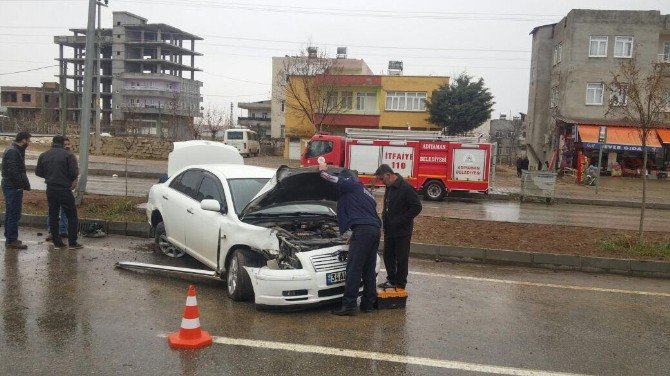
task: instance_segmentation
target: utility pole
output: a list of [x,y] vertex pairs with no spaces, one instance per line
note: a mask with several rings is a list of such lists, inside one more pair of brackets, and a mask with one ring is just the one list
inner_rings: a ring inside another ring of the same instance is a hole
[[602,160],[603,148],[606,142],[606,126],[601,126],[599,132],[598,140],[599,144],[599,154],[597,170],[597,175],[595,187],[595,194],[598,194],[598,189],[600,184],[601,166]]
[[231,102],[230,107],[230,122],[232,128],[233,126],[234,128],[235,124],[233,121],[233,111],[234,107],[233,106],[233,102]]
[[100,91],[101,79],[101,41],[102,37],[101,32],[101,7],[103,6],[107,7],[107,0],[105,0],[105,4],[100,1],[96,1],[97,7],[97,19],[96,42],[95,54],[96,58],[96,69],[95,67],[96,87],[95,112],[95,141],[94,139],[96,155],[101,153],[101,129],[100,125],[101,101]]
[[85,47],[84,80],[84,85],[82,95],[81,115],[80,124],[80,140],[79,144],[80,152],[80,174],[76,198],[77,204],[80,204],[86,189],[88,173],[89,140],[91,120],[92,90],[94,56],[95,30],[96,0],[89,0],[87,29]]

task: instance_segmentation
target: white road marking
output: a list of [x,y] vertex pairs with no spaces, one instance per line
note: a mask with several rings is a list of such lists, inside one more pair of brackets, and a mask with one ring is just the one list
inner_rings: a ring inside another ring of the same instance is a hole
[[557,372],[481,364],[447,360],[368,351],[366,351],[311,345],[270,341],[237,338],[213,336],[213,342],[219,344],[285,351],[354,358],[414,365],[466,371],[503,375],[528,376],[576,376],[581,374]]
[[[558,288],[563,289],[587,291],[628,294],[638,295],[653,296],[670,297],[670,293],[641,291],[617,289],[603,288],[585,286],[569,285],[542,283],[523,281],[510,280],[490,278],[476,277],[458,275],[422,272],[410,271],[408,274],[432,277],[448,278],[484,282],[498,283],[516,285],[521,285],[539,287]],[[385,268],[381,270],[385,272]]]

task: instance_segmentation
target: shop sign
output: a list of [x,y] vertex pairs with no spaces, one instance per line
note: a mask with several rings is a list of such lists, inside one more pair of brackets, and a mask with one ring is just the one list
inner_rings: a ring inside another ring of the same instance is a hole
[[[642,152],[642,146],[628,145],[606,144],[602,144],[603,150],[618,151],[631,151]],[[590,149],[594,149],[599,150],[601,144],[597,143],[584,143],[584,148]],[[657,152],[660,148],[646,146],[647,152]]]

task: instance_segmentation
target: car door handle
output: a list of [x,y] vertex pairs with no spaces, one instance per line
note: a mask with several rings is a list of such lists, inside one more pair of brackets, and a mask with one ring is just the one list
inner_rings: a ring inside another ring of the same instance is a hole
[[187,208],[187,212],[191,214],[193,214],[193,209],[189,208],[188,210]]
[[168,200],[168,196],[166,195],[162,195],[162,198],[166,200]]

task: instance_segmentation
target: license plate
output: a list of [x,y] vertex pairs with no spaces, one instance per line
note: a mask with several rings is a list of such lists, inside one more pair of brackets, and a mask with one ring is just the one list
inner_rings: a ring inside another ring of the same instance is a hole
[[336,272],[328,273],[326,275],[326,281],[327,285],[331,285],[339,283],[345,282],[346,276],[346,271],[338,271],[340,272]]

